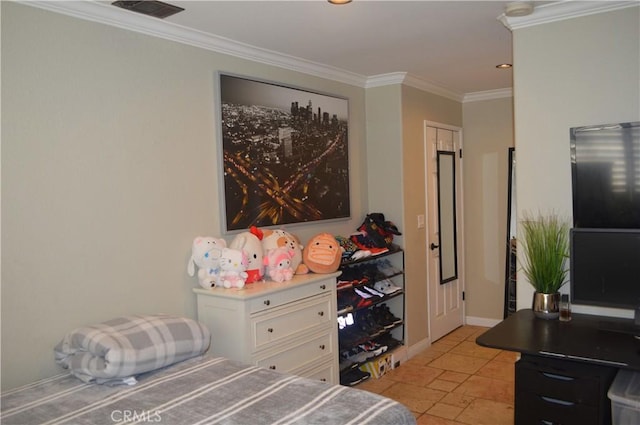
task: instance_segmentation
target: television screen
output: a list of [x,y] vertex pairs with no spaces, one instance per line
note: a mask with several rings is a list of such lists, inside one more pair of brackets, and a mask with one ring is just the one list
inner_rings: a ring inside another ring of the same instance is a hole
[[571,295],[574,303],[619,308],[634,308],[640,304],[640,229],[579,229],[573,228],[571,232],[571,244],[570,275]]
[[574,228],[640,228],[640,122],[625,123],[571,128],[571,154]]

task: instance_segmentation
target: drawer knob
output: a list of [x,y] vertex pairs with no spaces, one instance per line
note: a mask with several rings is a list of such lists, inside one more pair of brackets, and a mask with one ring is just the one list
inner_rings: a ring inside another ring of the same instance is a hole
[[326,288],[326,285],[322,284],[321,286],[320,284],[320,288],[323,290],[327,289]]
[[273,328],[269,328],[266,330],[270,333],[273,333],[274,329]]
[[276,366],[275,365],[271,365],[270,367],[269,365],[269,369],[274,370],[276,370]]
[[326,378],[322,378],[321,380],[320,378],[320,381],[325,382],[328,380]]
[[267,307],[268,306],[270,305],[270,300],[265,300],[264,303]]
[[326,349],[325,348],[325,345],[323,344],[322,344],[318,347],[322,350]]
[[317,313],[319,314],[318,315],[322,317],[324,314],[324,313],[325,312],[321,311]]

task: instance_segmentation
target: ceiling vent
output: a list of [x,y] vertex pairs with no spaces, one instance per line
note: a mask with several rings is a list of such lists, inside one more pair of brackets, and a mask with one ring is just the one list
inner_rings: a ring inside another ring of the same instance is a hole
[[114,1],[112,4],[118,7],[162,19],[170,16],[184,10],[183,8],[159,1]]

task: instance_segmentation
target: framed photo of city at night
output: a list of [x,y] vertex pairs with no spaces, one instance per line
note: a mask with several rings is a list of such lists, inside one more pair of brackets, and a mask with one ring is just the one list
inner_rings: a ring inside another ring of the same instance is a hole
[[280,84],[219,73],[219,105],[221,136],[224,204],[223,209],[225,232],[247,229],[252,226],[265,227],[328,220],[345,219],[350,217],[348,140],[348,99],[341,98]]

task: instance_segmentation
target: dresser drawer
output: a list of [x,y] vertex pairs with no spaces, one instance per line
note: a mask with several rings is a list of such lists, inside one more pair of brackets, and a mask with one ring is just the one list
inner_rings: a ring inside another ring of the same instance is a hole
[[335,278],[317,281],[310,284],[301,285],[296,287],[290,287],[282,291],[274,292],[257,297],[249,301],[249,313],[256,313],[301,299],[321,294],[331,294],[332,285],[335,288]]
[[279,343],[297,334],[307,334],[317,329],[328,328],[335,325],[332,320],[331,308],[332,304],[330,294],[316,296],[303,301],[276,308],[263,313],[252,315],[250,321],[253,350],[257,351],[267,347],[271,344]]
[[282,351],[255,357],[253,363],[259,366],[282,372],[291,372],[309,365],[315,362],[319,362],[323,357],[331,358],[337,355],[332,343],[332,334],[329,330],[327,333],[306,340],[302,340],[300,343],[285,347],[282,347]]
[[335,377],[338,376],[338,372],[336,369],[333,361],[329,361],[321,364],[321,365],[303,369],[291,371],[290,373],[300,376],[325,382],[332,383],[337,383]]

